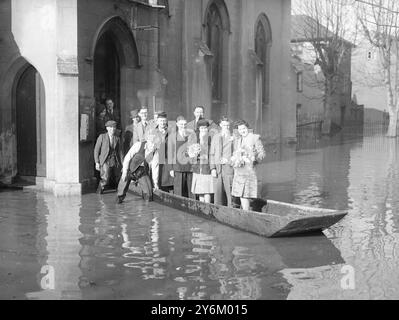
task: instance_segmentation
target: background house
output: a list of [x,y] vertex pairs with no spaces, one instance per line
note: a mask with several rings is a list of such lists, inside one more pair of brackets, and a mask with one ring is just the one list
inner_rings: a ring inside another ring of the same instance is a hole
[[387,96],[386,89],[384,85],[384,76],[378,49],[372,46],[367,39],[361,39],[353,52],[352,59],[353,96],[357,103],[364,106],[364,116],[365,128],[382,130],[386,129],[389,122],[389,115],[387,111]]
[[[324,100],[326,95],[324,86],[325,78],[323,73],[318,63],[314,49],[309,37],[306,34],[306,28],[309,28],[309,24],[316,23],[311,17],[300,15],[293,15],[292,20],[291,33],[292,75],[291,79],[295,83],[296,91],[297,121],[300,126],[308,123],[312,123],[322,121],[324,116]],[[344,49],[343,57],[340,64],[337,69],[337,77],[335,89],[333,96],[333,105],[331,115],[332,126],[336,129],[341,129],[346,126],[350,126],[362,124],[361,108],[352,102],[351,59],[351,55],[353,44],[342,38]],[[329,35],[329,31],[319,32],[326,35],[324,40],[328,43]]]

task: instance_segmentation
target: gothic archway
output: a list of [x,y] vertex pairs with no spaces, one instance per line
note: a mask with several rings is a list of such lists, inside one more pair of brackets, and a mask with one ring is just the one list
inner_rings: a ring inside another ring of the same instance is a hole
[[25,62],[16,75],[12,91],[13,103],[13,121],[16,125],[16,140],[17,162],[17,174],[20,178],[30,180],[30,177],[46,177],[46,146],[45,91],[43,81],[38,71],[29,63]]
[[261,88],[262,92],[260,93],[261,97],[260,98],[262,106],[262,110],[269,104],[270,96],[270,50],[272,42],[272,36],[270,24],[268,19],[266,15],[262,13],[258,18],[255,27],[255,52],[259,59],[262,63],[260,66]]
[[92,49],[92,54],[94,71],[94,98],[104,104],[104,99],[108,97],[114,100],[116,109],[121,113],[121,126],[125,128],[126,120],[123,115],[127,113],[127,107],[132,104],[132,101],[136,99],[134,91],[134,70],[140,66],[139,57],[135,40],[132,32],[127,24],[119,16],[113,16],[105,21],[98,29]]

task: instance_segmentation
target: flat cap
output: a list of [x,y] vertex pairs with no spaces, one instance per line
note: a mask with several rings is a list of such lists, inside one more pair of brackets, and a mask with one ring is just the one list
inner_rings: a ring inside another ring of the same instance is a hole
[[105,123],[105,127],[116,127],[117,125],[117,123],[115,121],[111,120],[110,120]]

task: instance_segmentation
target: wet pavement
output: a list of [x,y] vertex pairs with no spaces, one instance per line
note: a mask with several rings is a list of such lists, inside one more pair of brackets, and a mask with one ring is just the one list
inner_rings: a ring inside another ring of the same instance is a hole
[[130,194],[122,205],[115,204],[115,194],[90,194],[79,197],[57,198],[49,194],[29,191],[1,190],[0,195],[0,299],[366,299],[399,299],[398,253],[399,187],[398,140],[377,136],[364,137],[343,135],[330,139],[316,139],[311,143],[300,143],[291,147],[268,146],[268,159],[260,169],[264,195],[272,199],[320,207],[350,210],[347,217],[338,224],[318,236],[269,239],[247,233],[153,203],[147,203]]

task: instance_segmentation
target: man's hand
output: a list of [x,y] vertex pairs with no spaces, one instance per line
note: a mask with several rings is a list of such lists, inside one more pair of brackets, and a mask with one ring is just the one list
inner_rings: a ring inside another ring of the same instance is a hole
[[171,170],[170,172],[170,176],[174,178],[175,176],[174,170]]
[[95,166],[96,170],[99,171],[100,171],[100,163],[96,163]]
[[212,177],[217,178],[217,173],[216,169],[212,169],[211,172]]

